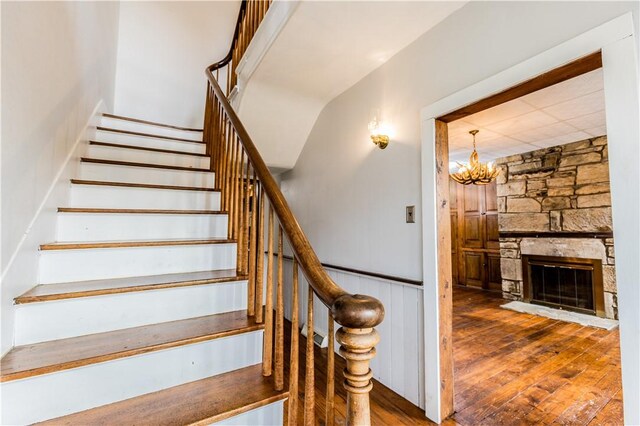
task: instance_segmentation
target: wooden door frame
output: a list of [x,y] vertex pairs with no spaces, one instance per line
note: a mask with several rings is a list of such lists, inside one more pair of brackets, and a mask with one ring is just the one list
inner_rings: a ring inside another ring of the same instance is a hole
[[640,138],[638,114],[638,70],[633,19],[629,12],[489,78],[451,95],[421,110],[423,238],[425,414],[438,423],[454,412],[453,401],[452,288],[448,166],[448,143],[446,123],[557,83],[587,71],[572,75],[566,73],[568,64],[586,63],[581,59],[601,50],[605,89],[606,116],[610,162],[616,166],[610,170],[614,229],[617,250],[616,265],[619,303],[620,335],[624,396],[625,423],[640,424],[640,405],[634,402],[640,399],[640,355],[637,350],[640,344],[640,290],[637,285],[640,280],[640,271],[638,267],[640,230],[637,219],[640,215],[640,208],[637,194],[629,194],[627,189],[640,187],[640,177],[635,173],[640,152],[637,142]]

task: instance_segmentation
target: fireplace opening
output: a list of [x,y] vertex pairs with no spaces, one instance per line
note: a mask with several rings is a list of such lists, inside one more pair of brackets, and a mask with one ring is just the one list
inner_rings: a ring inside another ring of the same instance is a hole
[[604,298],[602,278],[602,262],[598,259],[589,259],[543,256],[523,255],[524,287],[524,298],[526,302],[593,315],[604,317]]

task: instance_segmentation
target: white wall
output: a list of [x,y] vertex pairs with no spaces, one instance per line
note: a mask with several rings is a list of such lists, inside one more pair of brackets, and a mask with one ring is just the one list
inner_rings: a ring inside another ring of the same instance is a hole
[[[319,117],[293,170],[282,176],[282,188],[300,223],[323,262],[347,266],[420,280],[422,276],[421,224],[406,224],[404,220],[405,205],[416,205],[416,219],[420,220],[420,108],[510,67],[628,11],[632,10],[637,33],[639,8],[638,2],[472,2],[452,15],[327,105]],[[366,130],[371,108],[380,108],[393,127],[395,134],[386,150],[380,151],[370,141]],[[360,286],[359,291],[367,294],[367,287]],[[415,321],[411,315],[405,321]]]
[[120,21],[115,114],[189,127],[202,128],[206,90],[205,67],[223,58],[228,53],[241,1],[228,1],[191,2],[187,1],[173,2],[154,1],[150,2],[123,2],[120,7]]
[[8,350],[13,340],[13,322],[12,299],[37,283],[37,244],[55,238],[55,205],[64,198],[67,185],[54,185],[84,133],[93,113],[103,103],[110,109],[113,105],[118,24],[118,2],[2,2],[2,158],[1,162],[2,236],[1,256],[2,274],[1,300],[2,314],[2,335],[0,355]]

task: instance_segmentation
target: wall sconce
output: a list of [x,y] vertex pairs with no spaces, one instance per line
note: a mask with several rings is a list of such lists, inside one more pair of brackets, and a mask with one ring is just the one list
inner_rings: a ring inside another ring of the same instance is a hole
[[373,119],[369,123],[368,128],[370,132],[370,136],[374,144],[378,146],[381,149],[385,149],[389,142],[389,128],[387,124],[382,121],[379,117],[379,113],[375,113]]

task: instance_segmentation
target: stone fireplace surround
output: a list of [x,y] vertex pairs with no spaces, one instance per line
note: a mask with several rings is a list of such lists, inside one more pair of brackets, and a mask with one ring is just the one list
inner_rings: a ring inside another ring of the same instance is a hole
[[595,138],[503,158],[495,161],[501,172],[497,180],[502,284],[503,296],[510,300],[523,300],[523,278],[522,255],[552,256],[597,259],[602,260],[605,318],[617,319],[617,291],[615,277],[615,258],[613,246],[607,146],[606,136]]

